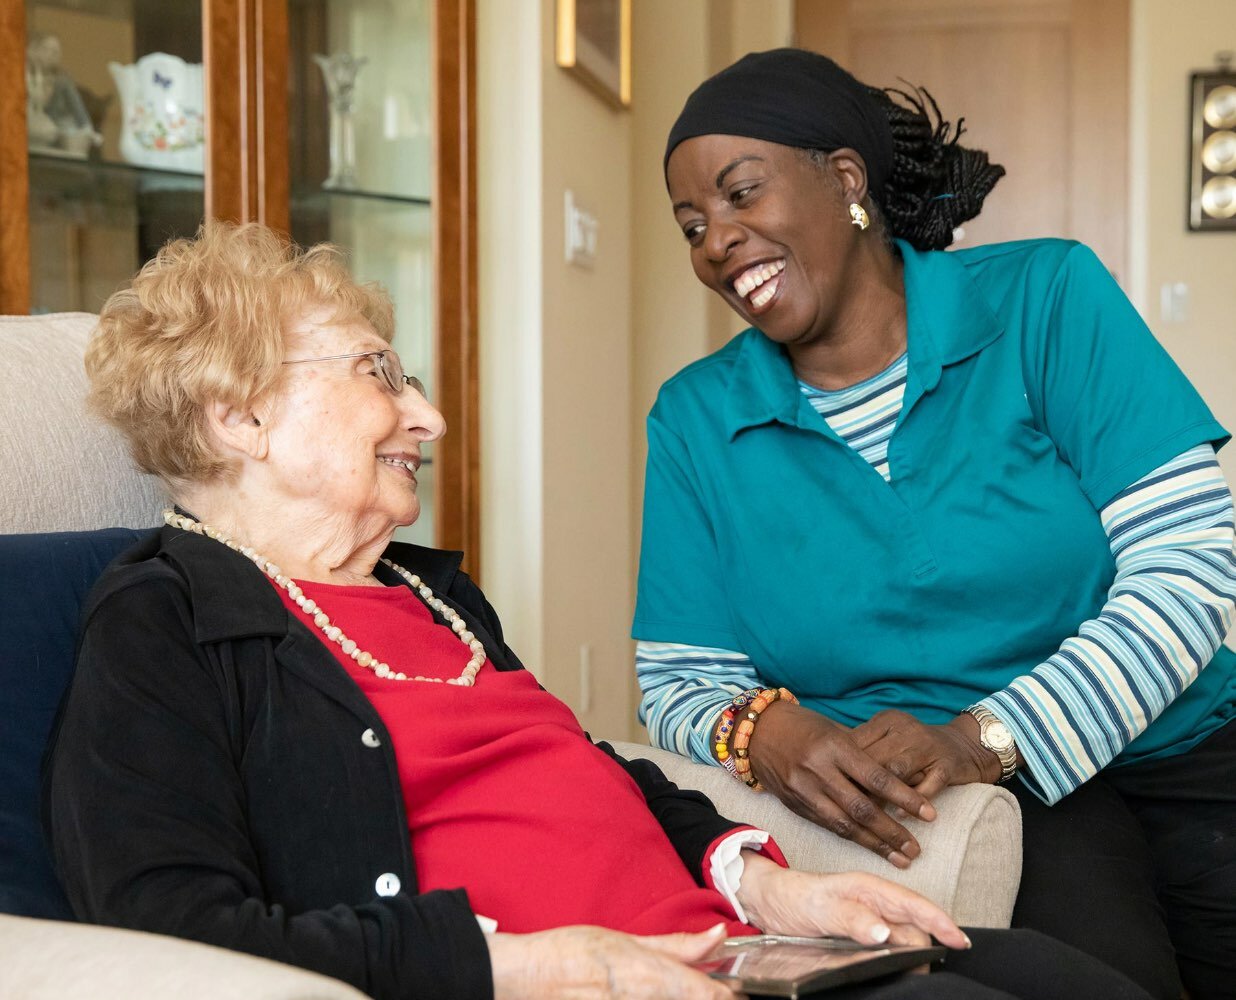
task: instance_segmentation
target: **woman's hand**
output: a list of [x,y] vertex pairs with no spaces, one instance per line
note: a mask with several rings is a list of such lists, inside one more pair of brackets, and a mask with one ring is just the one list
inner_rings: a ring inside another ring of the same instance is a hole
[[928,945],[934,937],[949,948],[968,949],[970,941],[944,911],[919,894],[876,876],[864,873],[816,874],[784,869],[761,855],[744,851],[744,868],[737,896],[750,921],[766,932],[802,936],[845,936],[865,944]]
[[850,732],[852,740],[877,762],[912,786],[927,799],[932,799],[944,788],[954,784],[997,783],[1002,773],[999,758],[980,743],[978,722],[969,713],[963,713],[945,725],[928,725],[908,714],[897,710],[885,710]]
[[898,868],[906,868],[922,849],[909,831],[885,812],[883,802],[893,803],[909,814],[930,822],[937,815],[927,796],[910,786],[852,739],[849,731],[813,711],[778,700],[763,712],[748,745],[752,770],[760,782],[792,810],[844,838],[851,840],[886,858]]
[[725,984],[689,967],[685,964],[705,958],[725,938],[724,925],[719,924],[706,933],[635,936],[592,926],[575,926],[528,934],[492,934],[487,936],[495,988],[495,1000],[587,1000],[591,998],[674,998],[678,1000],[733,1000],[735,993]]

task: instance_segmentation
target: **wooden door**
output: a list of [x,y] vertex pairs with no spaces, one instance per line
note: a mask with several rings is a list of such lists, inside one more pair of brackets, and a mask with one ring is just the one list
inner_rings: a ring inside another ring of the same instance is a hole
[[1065,236],[1089,244],[1119,279],[1126,276],[1129,0],[798,0],[795,25],[798,45],[828,54],[868,84],[904,87],[903,80],[928,88],[948,119],[966,118],[964,143],[984,149],[1007,170],[978,218],[966,224],[961,246],[1040,236]]

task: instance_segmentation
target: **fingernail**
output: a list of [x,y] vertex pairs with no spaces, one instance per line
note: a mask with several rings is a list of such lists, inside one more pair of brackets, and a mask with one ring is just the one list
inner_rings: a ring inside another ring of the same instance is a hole
[[917,857],[921,853],[921,849],[917,843],[912,840],[907,840],[900,845],[901,852],[907,857],[912,859]]
[[714,934],[719,931],[724,931],[726,924],[723,922],[718,922],[702,933],[708,934]]
[[963,933],[963,937],[965,941],[965,948],[968,949],[972,948],[973,946],[970,938]]
[[888,856],[889,861],[899,868],[908,868],[911,862],[910,858],[898,851],[893,851]]
[[918,812],[918,816],[925,821],[934,821],[937,815],[936,811],[930,803],[925,803]]
[[872,937],[876,943],[885,943],[891,935],[891,931],[888,926],[880,924],[872,928]]

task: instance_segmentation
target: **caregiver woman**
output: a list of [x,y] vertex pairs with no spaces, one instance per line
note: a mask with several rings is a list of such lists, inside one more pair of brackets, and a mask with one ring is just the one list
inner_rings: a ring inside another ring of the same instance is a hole
[[649,453],[635,634],[645,719],[654,743],[724,766],[822,825],[907,867],[920,848],[883,802],[930,821],[932,797],[948,784],[1007,781],[1023,808],[1026,864],[1013,924],[1044,930],[1106,959],[1162,998],[1180,995],[1181,975],[1193,998],[1236,996],[1236,656],[1220,646],[1234,618],[1233,503],[1213,453],[1228,437],[1090,250],[1065,240],[1034,240],[941,253],[1004,172],[979,151],[962,148],[928,96],[869,89],[822,55],[785,50],[749,55],[699,86],[669,133],[665,166],[670,198],[698,277],[752,327],[665,383],[648,421]]

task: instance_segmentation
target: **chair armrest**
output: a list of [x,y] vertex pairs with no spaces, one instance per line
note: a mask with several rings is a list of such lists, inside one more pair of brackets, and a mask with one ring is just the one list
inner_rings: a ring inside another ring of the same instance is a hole
[[935,800],[939,817],[929,824],[912,818],[904,822],[922,846],[922,855],[905,871],[899,870],[871,852],[837,836],[790,811],[772,795],[754,792],[719,767],[699,764],[669,751],[627,742],[611,742],[616,752],[625,757],[650,759],[678,786],[703,791],[723,815],[770,832],[793,868],[818,872],[864,871],[883,876],[908,887],[935,901],[963,926],[1008,928],[1020,879],[1022,852],[1020,810],[1015,797],[1000,787],[973,784],[946,788]]
[[363,993],[337,980],[276,962],[181,939],[121,929],[0,914],[0,954],[4,955],[1,994],[26,1000],[62,1000],[66,997],[89,997],[93,1000],[127,1000],[168,997],[177,1000],[365,1000]]

